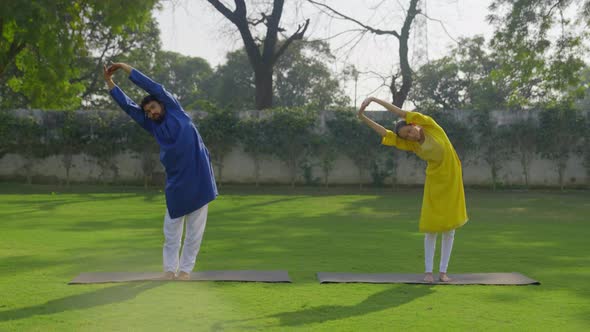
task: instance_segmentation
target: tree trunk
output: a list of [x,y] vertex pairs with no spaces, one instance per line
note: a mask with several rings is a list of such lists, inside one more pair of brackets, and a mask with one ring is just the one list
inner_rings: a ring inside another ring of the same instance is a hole
[[496,183],[497,173],[496,168],[494,164],[492,164],[491,167],[492,186],[493,191],[496,191]]
[[217,183],[219,188],[223,187],[222,186],[222,171],[223,165],[221,161],[216,163],[217,165],[218,173],[217,171],[218,176],[218,180]]
[[392,104],[393,104],[401,108],[406,100],[413,83],[413,75],[408,56],[408,42],[411,30],[411,26],[418,12],[417,7],[418,0],[411,0],[401,32],[398,38],[399,42],[399,56],[401,76],[402,82],[398,89],[396,76],[392,76],[392,82],[390,86],[390,90],[392,94]]
[[255,86],[256,84],[255,101],[256,109],[261,110],[271,108],[273,104],[273,82],[272,69],[268,68],[262,68],[255,71]]
[[260,161],[259,157],[255,155],[253,159],[254,159],[254,168],[255,182],[255,186],[258,187],[259,187],[259,181],[260,165]]
[[363,190],[363,171],[362,167],[359,167],[359,189]]
[[561,191],[564,191],[565,186],[564,183],[564,177],[565,165],[564,165],[561,163],[559,163],[558,168],[558,176],[560,188]]
[[525,181],[525,187],[528,191],[529,187],[529,161],[526,155],[527,154],[523,154],[521,158],[521,164],[523,168],[523,173]]
[[291,180],[291,187],[294,188],[295,188],[296,172],[296,162],[295,160],[291,160],[289,163],[289,167]]

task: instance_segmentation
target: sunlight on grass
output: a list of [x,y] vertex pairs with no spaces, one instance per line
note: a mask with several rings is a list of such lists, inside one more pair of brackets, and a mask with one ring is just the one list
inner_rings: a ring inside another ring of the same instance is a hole
[[291,196],[288,190],[257,194],[248,189],[230,189],[210,205],[207,227],[196,270],[250,269],[289,271],[294,284],[230,283],[197,282],[185,283],[138,283],[68,286],[67,282],[80,272],[101,271],[159,271],[161,267],[162,224],[165,202],[161,192],[127,188],[109,188],[75,187],[66,193],[57,188],[11,186],[0,189],[0,331],[50,330],[61,331],[265,330],[280,331],[296,329],[311,330],[432,330],[447,327],[456,330],[583,330],[590,325],[590,284],[581,281],[590,278],[590,258],[587,241],[590,230],[590,194],[586,192],[562,193],[538,192],[516,193],[467,192],[470,222],[457,231],[450,272],[496,272],[517,271],[541,281],[541,286],[511,287],[339,284],[319,285],[314,273],[326,271],[419,273],[423,267],[423,235],[417,231],[421,197],[420,191],[355,194],[344,192],[316,193],[314,189],[301,189]]

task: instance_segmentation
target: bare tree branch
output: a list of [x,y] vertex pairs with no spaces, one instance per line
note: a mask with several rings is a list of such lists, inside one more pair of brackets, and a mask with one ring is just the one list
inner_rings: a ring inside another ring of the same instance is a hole
[[309,25],[310,19],[306,19],[304,26],[300,24],[297,29],[295,33],[284,42],[276,53],[275,54],[272,63],[276,62],[277,59],[284,53],[291,43],[295,40],[301,40],[303,37]]
[[327,41],[338,37],[345,34],[352,32],[360,32],[367,31],[364,29],[360,29],[356,28],[358,29],[353,29],[345,30],[341,32],[331,36],[325,38],[321,38],[315,39],[313,40],[322,41]]
[[546,14],[542,16],[543,18],[544,19],[545,19],[550,16],[555,8],[560,7],[560,11],[561,9],[561,5],[563,4],[563,0],[559,0],[552,6]]
[[[214,6],[217,10],[229,20],[235,24],[238,24],[236,23],[237,21],[236,14],[229,9],[223,4],[220,1],[216,0],[207,0],[210,4]],[[236,1],[236,5],[237,3],[239,1]]]
[[249,25],[254,26],[256,26],[260,24],[260,23],[264,23],[267,19],[267,15],[266,17],[265,13],[261,13],[261,18],[257,20],[248,20]]
[[325,8],[341,18],[355,23],[360,26],[375,34],[379,35],[383,35],[387,34],[392,35],[398,38],[401,38],[398,32],[394,30],[383,30],[371,27],[353,18],[339,12],[327,5],[313,0],[307,0],[311,3],[319,7]]
[[[278,38],[278,34],[277,33],[283,10],[284,0],[274,0],[273,10],[271,14],[267,20],[267,31],[263,48],[262,58],[265,59],[270,60],[270,63],[274,63],[274,61],[281,55],[277,55],[274,53]],[[299,27],[298,29],[295,34],[299,31]],[[289,40],[286,41],[290,44]]]
[[457,40],[452,36],[451,35],[446,28],[446,27],[443,21],[438,19],[435,19],[431,17],[424,13],[419,13],[419,15],[421,15],[428,19],[429,20],[439,23],[446,34],[446,35],[456,43],[458,44],[460,42]]

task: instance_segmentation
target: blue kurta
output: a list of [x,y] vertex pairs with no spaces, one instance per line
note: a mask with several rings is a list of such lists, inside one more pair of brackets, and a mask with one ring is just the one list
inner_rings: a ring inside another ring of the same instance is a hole
[[126,113],[147,131],[155,137],[160,147],[160,160],[166,171],[166,182],[165,193],[167,206],[170,217],[178,218],[197,210],[215,199],[218,194],[208,151],[197,129],[176,99],[159,84],[153,81],[138,70],[133,69],[129,77],[131,81],[151,95],[155,96],[164,106],[166,112],[160,123],[148,118],[144,111],[117,86],[110,91],[111,96]]

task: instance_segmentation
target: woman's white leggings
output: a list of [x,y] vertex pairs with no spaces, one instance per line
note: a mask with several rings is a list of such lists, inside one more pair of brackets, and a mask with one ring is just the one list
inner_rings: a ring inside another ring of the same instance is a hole
[[[453,245],[455,229],[442,234],[441,255],[439,271],[440,272],[446,273],[450,258]],[[425,273],[433,273],[433,264],[435,252],[437,233],[426,233],[424,238],[425,260]]]

